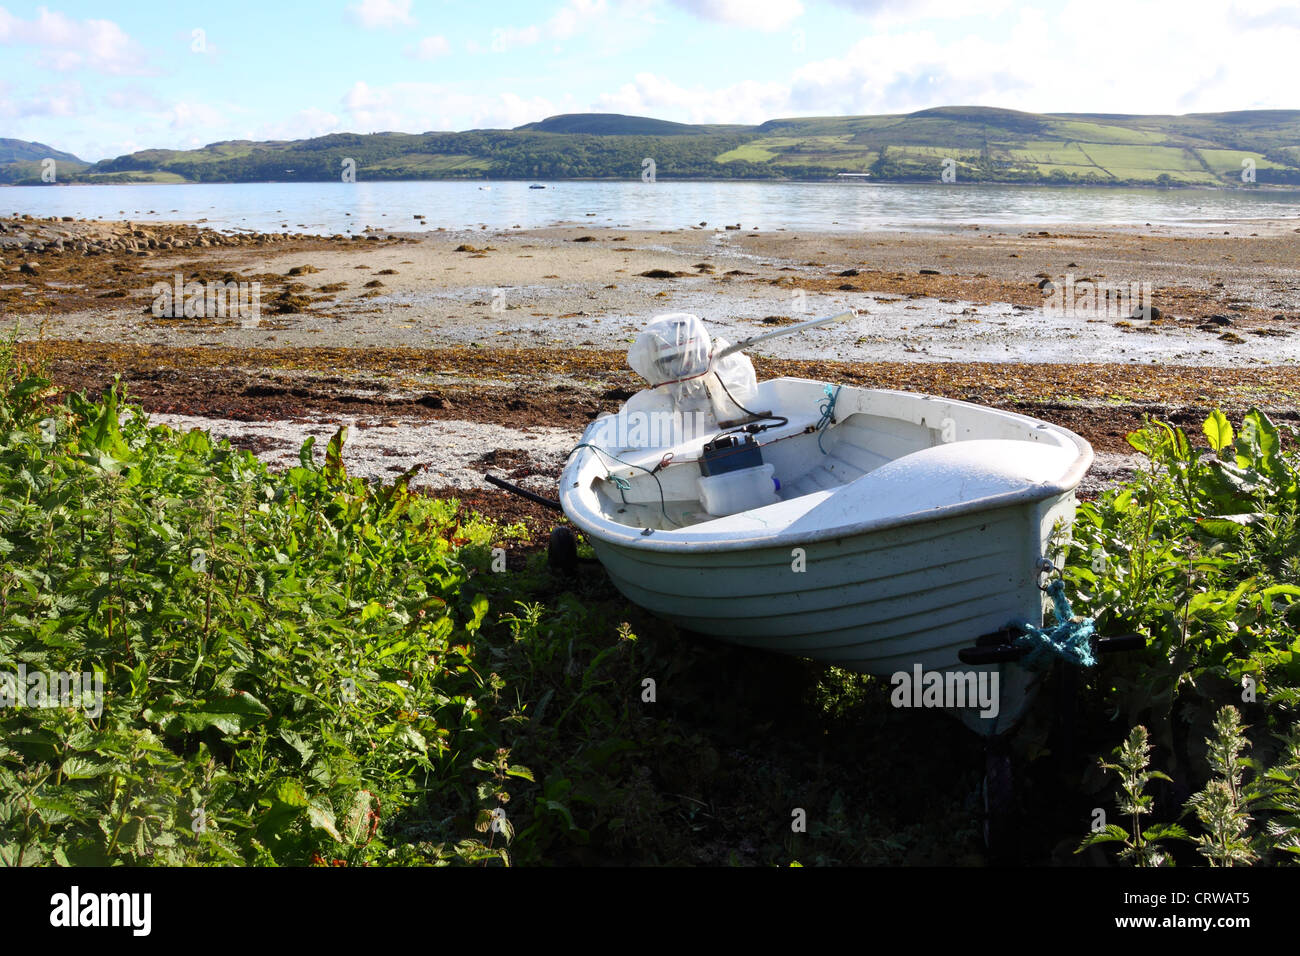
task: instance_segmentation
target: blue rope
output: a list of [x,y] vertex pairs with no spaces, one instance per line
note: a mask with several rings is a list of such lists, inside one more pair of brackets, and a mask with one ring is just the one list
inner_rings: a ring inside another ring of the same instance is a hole
[[818,446],[823,454],[828,454],[822,445],[822,438],[825,430],[830,423],[833,417],[838,396],[841,386],[835,386],[833,391],[831,385],[825,384],[824,389],[825,399],[820,402],[819,407],[822,416],[816,426],[818,433]]
[[1025,633],[1014,641],[1014,646],[1030,649],[1020,662],[1022,666],[1033,669],[1041,669],[1050,664],[1051,655],[1055,655],[1069,663],[1082,667],[1090,667],[1097,664],[1091,648],[1095,622],[1090,618],[1075,618],[1070,604],[1065,594],[1065,583],[1058,578],[1046,588],[1053,602],[1053,610],[1057,623],[1052,628],[1041,628],[1026,624],[1021,625]]

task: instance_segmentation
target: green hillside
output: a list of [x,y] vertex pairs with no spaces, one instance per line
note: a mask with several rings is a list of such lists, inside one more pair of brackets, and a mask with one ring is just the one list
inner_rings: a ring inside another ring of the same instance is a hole
[[82,178],[78,175],[90,165],[73,154],[57,150],[42,143],[6,138],[0,138],[0,183],[24,182],[41,183],[45,159],[55,159],[53,170],[56,182],[70,182]]
[[41,143],[12,139],[0,138],[0,165],[23,161],[35,161],[39,163],[42,159],[52,158],[57,161],[75,163],[83,166],[88,165],[73,154],[60,151]]
[[[337,180],[347,159],[354,160],[357,179],[635,179],[641,177],[645,157],[654,159],[657,178],[829,180],[843,173],[867,173],[877,181],[938,182],[947,167],[959,182],[1233,186],[1253,183],[1260,185],[1300,185],[1300,111],[1269,110],[1175,116],[1110,114],[1039,114],[993,108],[953,106],[896,115],[773,119],[757,126],[692,125],[617,114],[566,114],[512,129],[457,132],[334,134],[301,141],[221,142],[191,151],[147,150],[96,163],[80,171],[60,162],[60,180],[229,182]],[[17,163],[0,158],[0,182],[40,182],[28,149]],[[40,144],[18,144],[48,155],[55,155]]]
[[603,113],[560,114],[537,122],[517,127],[517,131],[525,131],[568,134],[666,136],[691,135],[749,130],[747,126],[719,126],[693,125],[642,117]]

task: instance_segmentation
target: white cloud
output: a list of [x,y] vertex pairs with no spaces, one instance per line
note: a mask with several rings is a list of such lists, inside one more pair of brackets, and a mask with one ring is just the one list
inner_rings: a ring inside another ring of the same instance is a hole
[[113,109],[157,112],[165,110],[167,105],[151,92],[138,86],[132,86],[106,92],[103,96],[103,104]]
[[1295,6],[1294,0],[1254,0],[1254,2],[1246,3],[1237,2],[1232,5],[1230,15],[1233,20],[1248,28],[1269,28],[1277,26],[1295,29],[1300,29],[1300,9]]
[[550,37],[563,39],[572,36],[591,26],[604,17],[607,12],[605,0],[570,0],[548,21],[547,28]]
[[524,97],[513,93],[493,94],[468,94],[446,84],[410,82],[373,87],[363,81],[357,81],[343,98],[343,105],[350,118],[344,125],[349,131],[361,133],[388,131],[418,132],[476,128],[510,128],[566,111],[544,97]]
[[796,114],[814,113],[823,115],[904,112],[940,105],[976,103],[1006,105],[1005,98],[1020,89],[1022,80],[1013,73],[1005,73],[1006,53],[973,36],[943,46],[928,30],[912,33],[875,35],[860,39],[844,56],[811,62],[796,70],[791,81],[790,104]]
[[145,63],[144,53],[132,39],[113,21],[98,19],[74,20],[61,13],[38,7],[34,19],[26,20],[14,16],[0,6],[0,44],[36,47],[38,65],[60,71],[83,69],[115,75],[146,74],[152,72]]
[[423,37],[419,42],[405,52],[408,56],[422,60],[429,60],[444,56],[451,52],[451,46],[448,40],[440,35]]
[[1014,7],[1012,0],[963,0],[959,3],[949,0],[834,0],[836,5],[871,19],[875,24],[911,21],[931,17],[947,20],[978,17],[984,18],[998,15]]
[[491,51],[500,53],[535,44],[541,40],[543,35],[542,27],[535,25],[524,27],[513,27],[495,28],[492,32],[490,47]]
[[1293,53],[1298,31],[1287,26],[1284,8],[1263,29],[1258,9],[1252,19],[1202,11],[1195,17],[1171,17],[1167,8],[1133,0],[1071,0],[1053,16],[1034,9],[1020,9],[1007,27],[982,37],[971,32],[951,37],[927,30],[877,31],[856,41],[843,55],[808,62],[790,75],[790,115],[817,115],[907,112],[940,105],[978,105],[1044,112],[1172,113],[1295,106],[1289,99],[1294,87]]
[[360,0],[358,4],[350,5],[347,9],[350,18],[367,29],[390,28],[413,25],[415,21],[410,14],[411,0]]
[[[675,74],[637,73],[632,81],[593,99],[591,108],[689,122],[751,123],[784,116],[904,113],[942,105],[978,105],[1041,112],[1175,113],[1260,108],[1292,108],[1294,45],[1300,37],[1300,20],[1283,4],[1220,13],[1208,24],[1204,18],[1170,18],[1167,8],[1133,0],[1069,0],[1056,15],[1022,7],[996,31],[951,33],[925,29],[873,29],[840,55],[812,61],[777,79],[751,79],[715,87],[683,87]],[[887,14],[895,0],[868,2],[841,1],[866,13]],[[971,0],[989,13],[1004,8],[1004,0]]]
[[165,121],[170,128],[177,131],[197,130],[197,138],[203,139],[204,143],[218,141],[224,137],[232,118],[229,111],[199,102],[178,101],[166,109],[163,114]]
[[699,18],[730,25],[749,27],[765,31],[773,31],[786,27],[803,13],[803,4],[798,0],[671,0],[675,5]]
[[291,140],[306,139],[342,131],[339,117],[333,113],[312,107],[296,112],[285,120],[261,125],[252,138],[259,140]]
[[0,117],[11,118],[24,118],[75,117],[90,109],[91,104],[80,83],[67,82],[43,86],[33,94],[21,97],[14,94],[6,89],[0,97]]
[[488,51],[499,53],[533,45],[545,39],[567,39],[604,23],[609,10],[606,0],[569,0],[550,18],[544,23],[518,27],[510,26],[494,28],[491,32],[491,42],[486,48],[472,41],[467,44],[467,49],[474,53]]
[[633,82],[624,85],[615,92],[601,95],[595,102],[594,108],[603,111],[668,118],[682,122],[705,123],[758,123],[780,114],[789,108],[789,88],[785,83],[747,80],[718,89],[684,88],[663,77],[648,72],[636,74]]

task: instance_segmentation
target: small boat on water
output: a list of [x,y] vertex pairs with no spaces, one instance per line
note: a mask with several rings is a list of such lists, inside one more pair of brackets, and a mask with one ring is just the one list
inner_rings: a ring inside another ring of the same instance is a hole
[[529,189],[538,190],[544,189],[547,187],[544,185],[535,183],[529,186]]
[[[991,737],[1015,725],[1040,677],[1011,660],[969,666],[958,655],[982,637],[1042,621],[1046,603],[1041,578],[1061,561],[1060,547],[1075,509],[1075,489],[1093,461],[1091,445],[1065,428],[1014,413],[934,396],[783,377],[759,383],[740,348],[788,329],[733,345],[710,337],[697,317],[678,312],[652,321],[634,343],[628,360],[650,384],[617,412],[591,422],[560,476],[559,502],[570,521],[583,533],[614,584],[630,601],[691,631],[734,643],[804,657],[878,675],[997,671],[997,706],[959,710],[965,724]],[[797,328],[853,317],[847,312]]]

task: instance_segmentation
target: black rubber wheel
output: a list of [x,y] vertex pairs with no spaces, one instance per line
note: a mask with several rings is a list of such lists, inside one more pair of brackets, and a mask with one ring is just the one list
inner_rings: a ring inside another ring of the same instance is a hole
[[555,572],[566,575],[571,575],[575,573],[578,562],[577,545],[576,540],[570,528],[566,526],[558,526],[552,529],[549,539],[547,556],[548,566]]

